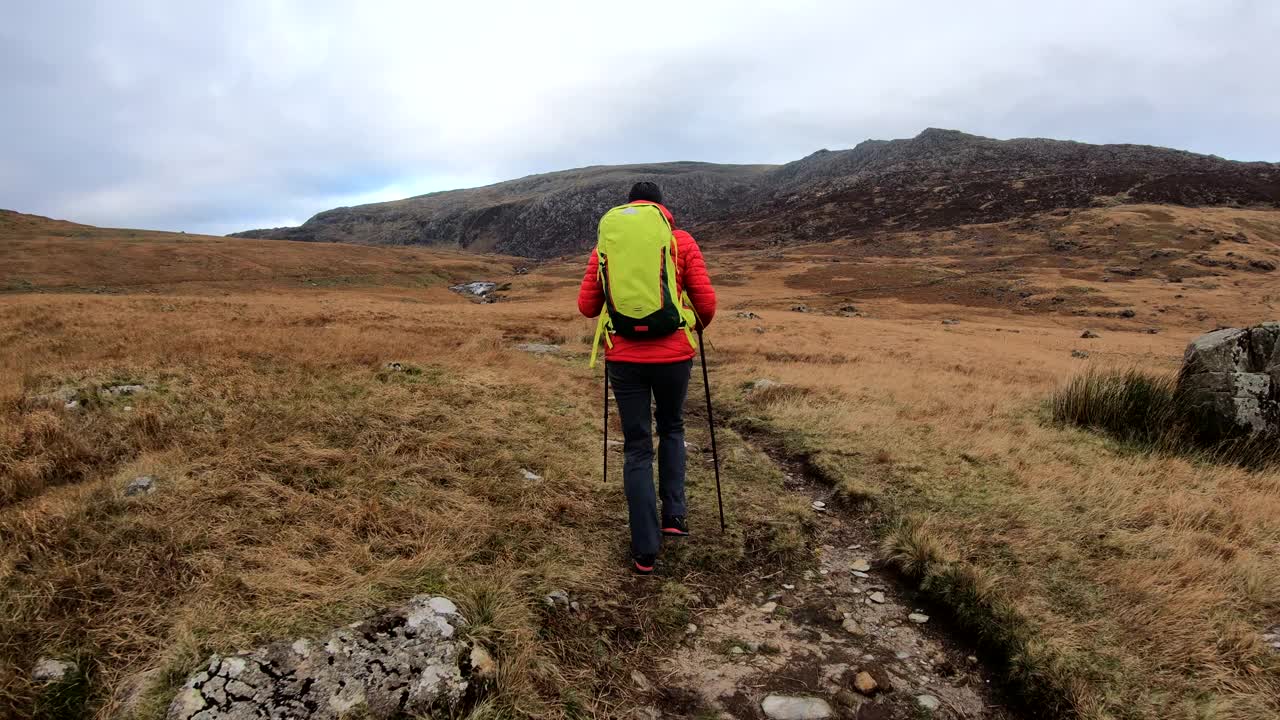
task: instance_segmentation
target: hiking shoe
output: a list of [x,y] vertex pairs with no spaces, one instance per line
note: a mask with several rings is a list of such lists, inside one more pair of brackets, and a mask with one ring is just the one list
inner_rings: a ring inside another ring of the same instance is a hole
[[640,555],[638,554],[633,556],[633,572],[638,575],[651,575],[654,571],[656,560],[656,555]]
[[663,520],[661,532],[665,535],[672,536],[689,536],[685,516],[674,516]]

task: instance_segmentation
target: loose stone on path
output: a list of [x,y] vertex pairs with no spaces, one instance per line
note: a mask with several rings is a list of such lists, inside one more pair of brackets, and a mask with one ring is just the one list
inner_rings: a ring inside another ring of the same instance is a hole
[[931,712],[940,708],[940,700],[935,696],[927,694],[923,694],[916,697],[917,704],[923,709]]
[[773,720],[822,720],[833,717],[833,710],[827,702],[818,698],[798,696],[769,695],[761,702],[761,708],[767,717]]

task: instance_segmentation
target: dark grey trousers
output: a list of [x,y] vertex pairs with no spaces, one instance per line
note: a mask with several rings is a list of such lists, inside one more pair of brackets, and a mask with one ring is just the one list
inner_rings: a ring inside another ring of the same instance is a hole
[[[624,488],[628,504],[632,551],[636,555],[653,555],[659,551],[660,529],[656,497],[661,496],[663,518],[686,515],[685,486],[686,455],[683,410],[689,383],[692,364],[690,360],[671,364],[653,364],[608,362],[608,372],[624,433]],[[654,456],[651,414],[652,398],[658,437],[658,492],[655,496],[652,465]]]

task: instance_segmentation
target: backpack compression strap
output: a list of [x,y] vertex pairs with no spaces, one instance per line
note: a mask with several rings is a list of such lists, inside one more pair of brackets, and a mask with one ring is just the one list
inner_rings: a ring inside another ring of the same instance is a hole
[[612,342],[609,333],[605,332],[608,323],[607,316],[607,307],[603,307],[601,311],[597,324],[593,342],[592,352],[590,357],[589,368],[595,367],[600,346],[600,342],[603,337],[608,348],[612,348]]
[[[677,295],[673,293],[674,300],[678,302],[682,320],[681,325],[692,348],[697,350],[698,344],[685,312],[686,308],[693,317],[695,324],[700,324],[700,321],[689,297],[687,291],[682,291]],[[670,254],[673,267],[670,278],[671,286],[674,292],[679,271],[678,252],[678,241],[673,234]]]

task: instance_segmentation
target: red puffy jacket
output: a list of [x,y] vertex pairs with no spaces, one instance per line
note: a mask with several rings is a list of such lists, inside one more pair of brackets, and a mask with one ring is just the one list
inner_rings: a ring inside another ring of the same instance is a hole
[[[683,230],[674,230],[673,235],[677,250],[677,288],[686,293],[703,327],[710,323],[716,312],[716,296],[699,247],[693,237]],[[615,335],[610,336],[613,346],[605,351],[609,361],[656,364],[679,362],[692,359],[695,353],[684,331],[678,331],[670,335],[658,338],[630,339]],[[593,248],[578,296],[578,308],[585,317],[596,317],[601,313],[605,302],[604,292],[598,277],[598,257]],[[656,204],[674,227],[674,219],[669,210],[660,204],[638,201],[632,204]]]

